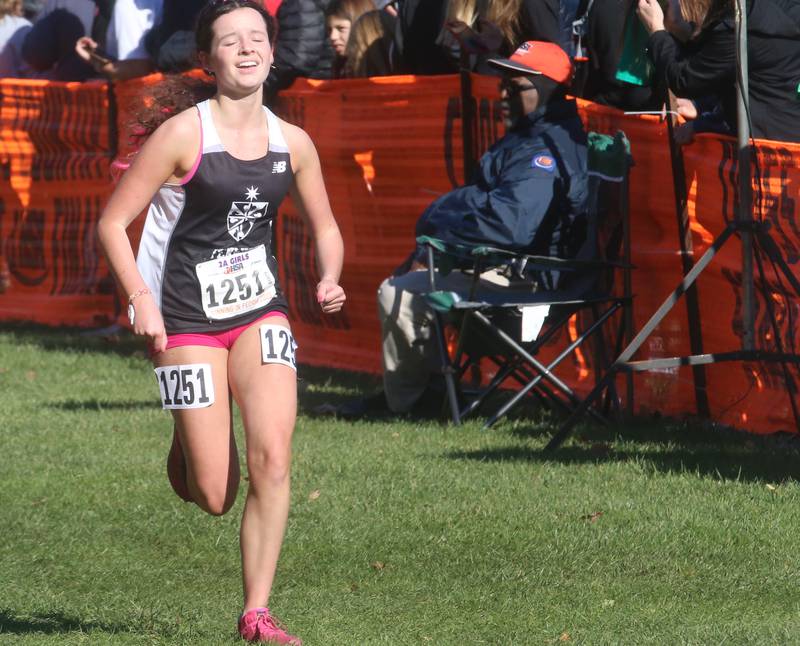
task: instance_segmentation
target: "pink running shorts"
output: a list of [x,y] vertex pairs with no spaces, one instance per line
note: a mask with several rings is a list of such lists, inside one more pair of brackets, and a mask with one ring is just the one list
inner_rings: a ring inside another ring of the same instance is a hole
[[[289,320],[283,312],[276,310],[266,312],[263,316],[250,323],[217,332],[201,333],[184,333],[168,335],[167,349],[185,346],[201,346],[221,348],[230,350],[235,342],[245,330],[254,325],[263,322],[265,318],[274,317],[278,317]],[[151,354],[156,354],[154,353],[151,348]]]

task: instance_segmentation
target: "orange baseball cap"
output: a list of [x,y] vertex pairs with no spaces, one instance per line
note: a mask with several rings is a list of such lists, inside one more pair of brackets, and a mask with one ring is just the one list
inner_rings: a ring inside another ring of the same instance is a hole
[[511,70],[523,74],[542,75],[562,84],[566,84],[571,81],[573,73],[572,63],[564,50],[558,44],[542,41],[527,41],[520,45],[510,58],[497,58],[489,59],[488,63],[505,71]]

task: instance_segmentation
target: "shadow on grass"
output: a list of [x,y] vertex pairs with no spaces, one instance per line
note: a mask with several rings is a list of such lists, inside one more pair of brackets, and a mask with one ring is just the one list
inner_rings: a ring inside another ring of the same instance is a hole
[[[800,443],[795,435],[757,436],[700,422],[685,422],[665,420],[635,420],[626,424],[609,427],[584,427],[560,449],[548,452],[541,446],[508,445],[469,451],[448,452],[445,457],[456,460],[470,460],[490,462],[529,462],[571,464],[594,464],[631,461],[639,462],[658,472],[669,473],[687,472],[717,479],[753,482],[775,482],[800,479]],[[555,423],[551,426],[516,427],[504,431],[500,428],[488,432],[497,434],[498,440],[511,437],[545,442],[557,428]]]
[[14,336],[14,345],[33,344],[45,350],[52,350],[64,352],[87,352],[116,354],[122,356],[137,356],[146,357],[146,349],[144,341],[119,326],[97,329],[90,329],[70,327],[53,327],[31,323],[1,323],[0,334],[8,334]]
[[298,369],[298,399],[299,413],[311,414],[313,409],[323,404],[330,404],[336,406],[357,398],[366,396],[377,392],[381,386],[381,377],[367,373],[349,371],[305,365],[301,365]]
[[108,633],[118,633],[128,631],[129,627],[125,626],[92,621],[86,621],[57,612],[44,613],[30,617],[20,618],[7,609],[0,611],[0,636],[7,634],[21,635],[34,633],[51,634],[61,634],[75,632],[101,631]]
[[46,404],[47,409],[48,408],[72,412],[78,412],[112,410],[125,410],[160,409],[161,405],[158,400],[153,399],[142,401],[125,400],[107,401],[96,399],[88,399],[86,400],[68,400],[63,402],[59,402]]

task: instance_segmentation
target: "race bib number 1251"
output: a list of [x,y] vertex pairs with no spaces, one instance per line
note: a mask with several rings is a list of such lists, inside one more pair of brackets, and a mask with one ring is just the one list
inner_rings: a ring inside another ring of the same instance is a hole
[[215,395],[211,368],[210,364],[186,364],[155,368],[155,373],[157,378],[164,409],[188,409],[209,407],[215,402]]
[[200,285],[203,309],[209,320],[223,320],[254,310],[267,304],[276,294],[274,277],[268,266],[265,245],[260,245],[249,250],[224,256],[197,264],[195,268]]

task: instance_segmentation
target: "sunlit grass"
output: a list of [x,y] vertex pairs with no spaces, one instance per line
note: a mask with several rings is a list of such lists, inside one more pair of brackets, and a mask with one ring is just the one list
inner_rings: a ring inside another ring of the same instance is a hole
[[[390,419],[352,423],[308,415],[314,405],[371,392],[377,381],[368,376],[301,367],[301,411],[295,437],[292,511],[272,604],[275,611],[308,645],[393,644],[800,644],[800,556],[796,545],[800,524],[797,450],[788,445],[691,424],[645,420],[607,429],[583,428],[560,452],[542,452],[552,429],[544,415],[504,423],[485,433],[476,422],[457,428],[426,420]],[[233,644],[240,603],[238,526],[243,494],[228,516],[212,519],[174,497],[163,472],[171,431],[170,417],[160,409],[152,370],[135,341],[8,325],[0,333],[0,644]]]

